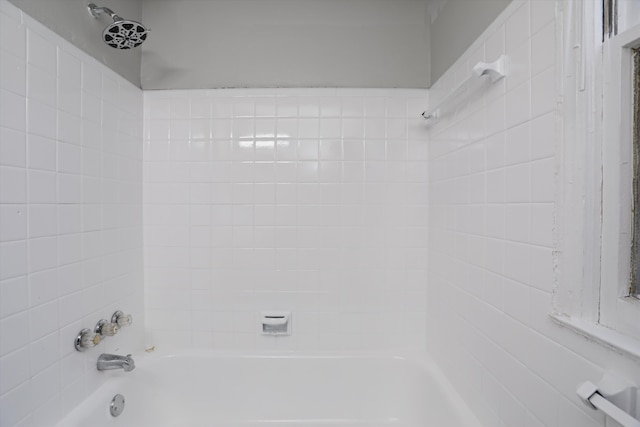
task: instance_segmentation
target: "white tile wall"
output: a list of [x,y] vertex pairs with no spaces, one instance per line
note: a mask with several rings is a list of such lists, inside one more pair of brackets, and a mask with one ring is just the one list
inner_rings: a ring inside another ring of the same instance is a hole
[[[583,408],[573,392],[578,381],[598,379],[605,368],[625,373],[638,371],[634,363],[551,324],[548,319],[553,279],[552,261],[556,160],[556,1],[547,0],[516,1],[429,92],[434,104],[465,78],[476,61],[510,55],[510,76],[473,97],[431,129],[428,145],[422,121],[417,118],[427,94],[419,90],[219,90],[146,92],[142,133],[142,92],[41,26],[4,0],[0,0],[0,426],[49,426],[101,384],[103,378],[93,367],[100,351],[130,351],[142,347],[143,310],[149,323],[147,343],[167,347],[176,346],[254,349],[372,349],[427,346],[484,423],[489,426],[602,426],[602,417]],[[70,345],[77,332],[120,308],[135,314],[135,326],[86,353],[75,352]],[[257,313],[268,308],[293,311],[293,336],[278,338],[259,336]],[[145,297],[141,285],[144,247]]]
[[556,108],[556,49],[559,44],[556,34],[556,2],[549,0],[514,1],[493,25],[431,90],[430,97],[436,103],[462,79],[478,58],[493,62],[502,52],[510,56],[509,76],[486,88],[432,128],[429,137],[429,238],[428,339],[429,347],[449,377],[486,426],[602,426],[605,420],[597,412],[588,410],[574,395],[577,384],[586,380],[598,381],[606,368],[621,375],[638,377],[637,364],[552,324],[548,316],[552,302],[554,203],[557,184],[556,124],[559,118]]
[[[101,352],[131,352],[143,346],[142,220],[142,92],[35,21],[4,0],[0,0],[0,423],[3,427],[51,425],[100,385],[104,377],[95,370],[95,361]],[[72,342],[81,328],[94,326],[99,319],[109,317],[117,308],[130,312],[135,316],[134,326],[85,353],[75,352]]]
[[[419,117],[426,101],[426,91],[415,90],[266,89],[262,90],[165,91],[145,92],[144,198],[145,246],[145,294],[150,345],[256,349],[351,349],[425,346],[427,193],[426,132]],[[258,312],[262,310],[292,310],[293,336],[276,338],[259,336]]]

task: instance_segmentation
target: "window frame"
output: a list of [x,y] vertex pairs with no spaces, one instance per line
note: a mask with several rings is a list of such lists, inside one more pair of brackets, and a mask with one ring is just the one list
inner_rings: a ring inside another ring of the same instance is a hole
[[630,90],[623,92],[622,77],[630,75],[631,47],[640,46],[640,24],[611,37],[603,36],[603,2],[560,1],[563,20],[559,24],[558,38],[561,42],[558,60],[559,67],[557,76],[559,115],[558,184],[556,207],[554,266],[554,283],[551,318],[555,323],[629,358],[640,361],[640,301],[636,298],[629,298],[632,206],[631,144],[622,144],[621,137],[630,137],[622,131],[623,120],[629,124],[632,118],[620,116],[622,105],[631,105]]
[[632,245],[631,268],[631,276],[629,294],[637,299],[640,293],[640,190],[640,48],[632,48],[631,55],[633,78],[632,88],[633,92],[632,118],[633,122],[632,136],[633,166],[633,230]]
[[639,206],[633,206],[634,194],[633,188],[634,170],[634,128],[633,87],[634,83],[633,50],[640,47],[640,25],[636,25],[604,42],[603,51],[604,66],[602,167],[603,173],[602,196],[602,239],[601,262],[600,310],[598,323],[636,339],[640,339],[640,300],[631,294],[633,230],[634,212]]

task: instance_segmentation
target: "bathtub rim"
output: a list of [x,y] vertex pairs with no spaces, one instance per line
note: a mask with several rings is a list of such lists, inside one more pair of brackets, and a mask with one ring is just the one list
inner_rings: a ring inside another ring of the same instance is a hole
[[[132,354],[137,367],[146,367],[156,361],[181,357],[247,359],[325,359],[338,360],[342,359],[395,360],[410,364],[429,375],[439,387],[445,398],[455,406],[458,418],[464,421],[463,427],[483,427],[478,418],[471,410],[470,406],[457,391],[432,357],[427,352],[409,351],[359,351],[277,351],[273,350],[251,351],[208,349],[170,349],[162,350],[156,349],[151,352],[139,351]],[[82,400],[80,404],[75,407],[54,424],[54,427],[67,427],[66,422],[72,421],[79,425],[76,420],[84,418],[78,416],[86,411],[84,407],[91,398],[111,389],[123,380],[127,380],[128,373],[121,371],[103,371],[106,380],[99,388]]]

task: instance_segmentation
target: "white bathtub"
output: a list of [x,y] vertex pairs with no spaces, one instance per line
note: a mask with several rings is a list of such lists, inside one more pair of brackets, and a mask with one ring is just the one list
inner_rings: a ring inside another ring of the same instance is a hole
[[[233,355],[199,351],[168,355],[139,355],[136,359],[136,369],[129,373],[112,371],[104,374],[113,377],[57,425],[60,427],[152,427],[199,427],[332,426],[475,427],[480,425],[432,362],[405,357],[389,356],[335,355]],[[119,417],[112,417],[108,409],[113,396],[119,393],[125,397],[125,409]]]

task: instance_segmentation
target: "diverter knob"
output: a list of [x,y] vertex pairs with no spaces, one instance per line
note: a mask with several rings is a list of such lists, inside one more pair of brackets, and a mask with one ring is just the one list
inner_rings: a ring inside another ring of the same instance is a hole
[[119,329],[118,325],[114,323],[109,323],[107,320],[103,319],[97,323],[93,331],[102,336],[113,336],[117,333]]

